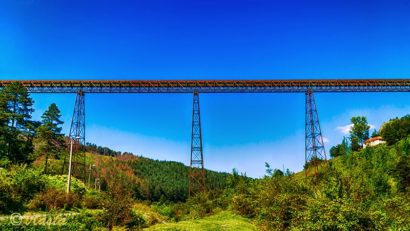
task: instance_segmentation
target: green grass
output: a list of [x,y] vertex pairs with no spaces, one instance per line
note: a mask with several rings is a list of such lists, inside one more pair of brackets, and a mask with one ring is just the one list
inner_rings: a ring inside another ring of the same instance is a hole
[[158,224],[143,230],[150,231],[164,230],[169,231],[220,231],[246,231],[257,230],[256,226],[252,224],[249,220],[240,216],[234,214],[228,211],[224,211],[214,215],[202,219],[182,221],[183,222],[172,223]]

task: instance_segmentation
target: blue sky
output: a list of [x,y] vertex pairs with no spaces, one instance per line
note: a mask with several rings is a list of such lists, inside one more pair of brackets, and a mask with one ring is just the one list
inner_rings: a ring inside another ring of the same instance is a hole
[[[410,1],[230,1],[216,0],[206,1],[152,0],[146,1],[0,0],[0,79],[290,79],[313,78],[406,78],[410,76]],[[228,172],[235,167],[251,176],[263,176],[265,161],[277,168],[289,168],[294,171],[301,171],[304,160],[304,94],[201,94],[205,166],[211,169]],[[137,154],[159,159],[176,160],[188,164],[191,126],[192,94],[87,94],[86,99],[87,127],[86,137],[88,141],[123,151],[131,151]],[[327,149],[341,141],[351,116],[364,114],[377,129],[384,120],[410,113],[409,93],[323,93],[315,95]],[[36,102],[34,118],[38,118],[51,102],[56,102],[61,109],[67,132],[76,95],[66,94],[32,95]]]

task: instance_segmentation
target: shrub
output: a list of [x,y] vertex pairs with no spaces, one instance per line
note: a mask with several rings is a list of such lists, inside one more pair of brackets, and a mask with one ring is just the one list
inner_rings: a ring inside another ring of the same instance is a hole
[[22,206],[19,204],[20,199],[15,197],[17,195],[13,195],[13,188],[12,183],[10,179],[7,175],[5,170],[0,169],[0,212],[6,212],[10,210],[17,210],[17,208]]
[[70,216],[66,221],[66,225],[65,223],[64,228],[66,228],[74,230],[95,230],[98,228],[103,226],[103,224],[100,219],[99,214],[93,214],[84,210],[80,210],[80,213],[76,215],[72,216]]
[[129,219],[126,223],[126,227],[129,229],[142,228],[146,223],[146,222],[143,216],[139,213],[135,212],[136,211],[131,210],[129,215]]
[[11,169],[0,169],[0,212],[10,213],[23,210],[25,203],[33,198],[35,194],[43,190],[45,186],[43,178],[40,171],[32,169],[28,169],[26,165],[17,165],[9,167]]
[[256,215],[255,206],[255,201],[247,195],[243,194],[238,194],[240,195],[235,195],[232,199],[232,208],[239,214],[246,217],[253,217]]
[[29,209],[37,209],[45,211],[49,211],[53,209],[70,209],[74,207],[80,207],[80,200],[78,195],[74,193],[67,194],[66,192],[56,189],[52,188],[44,191],[38,194],[30,201],[29,206],[28,204]]
[[374,224],[366,212],[362,210],[359,206],[348,199],[337,199],[335,200],[321,199],[310,200],[308,204],[308,208],[301,212],[298,217],[299,223],[293,224],[293,225],[304,230],[375,230]]
[[[164,222],[166,219],[162,213],[160,212],[163,208],[167,207],[168,209],[165,209],[167,214],[169,209],[171,211],[171,207],[168,205],[161,205],[155,204],[152,206],[140,203],[136,203],[133,207],[133,211],[137,214],[141,215],[145,221],[145,226],[150,226],[155,224]],[[173,212],[168,212],[171,213]]]
[[210,215],[215,207],[213,203],[214,202],[211,197],[210,199],[208,193],[198,193],[198,194],[189,198],[186,203],[189,208],[189,213],[188,217],[191,218],[201,218],[207,215]]
[[[45,183],[46,188],[54,188],[63,191],[65,191],[67,186],[67,175],[43,175]],[[71,182],[70,191],[79,195],[84,195],[86,192],[86,185],[80,180],[72,176],[71,178]]]
[[83,207],[91,209],[95,209],[99,208],[102,204],[102,200],[103,200],[101,193],[95,191],[91,191],[87,193],[86,193],[84,197],[83,198]]
[[189,210],[190,210],[189,206],[188,206],[184,203],[177,203],[172,205],[172,217],[169,217],[174,221],[178,221],[183,220],[186,215],[189,214]]
[[170,218],[174,217],[174,211],[173,211],[171,206],[164,203],[155,203],[154,202],[153,207],[158,213],[162,215]]

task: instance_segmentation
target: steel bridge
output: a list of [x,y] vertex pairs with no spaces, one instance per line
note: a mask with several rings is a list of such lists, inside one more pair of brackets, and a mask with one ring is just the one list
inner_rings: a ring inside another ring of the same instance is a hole
[[[299,80],[29,80],[19,81],[33,93],[75,93],[80,90],[86,93],[192,93],[196,91],[200,93],[273,93],[277,92],[284,93],[299,93],[311,90],[315,92],[403,92],[410,91],[410,79],[346,79],[340,80],[336,79],[308,80],[301,79]],[[12,80],[0,80],[0,88],[14,81]]]
[[[300,79],[298,80],[28,80],[18,81],[32,93],[77,93],[75,106],[71,124],[69,138],[78,146],[85,145],[85,93],[188,93],[193,94],[192,129],[191,144],[191,153],[189,179],[189,195],[205,190],[205,177],[200,114],[199,93],[304,93],[306,97],[305,108],[305,163],[312,162],[314,174],[318,171],[317,159],[326,159],[326,154],[313,92],[410,92],[410,79]],[[0,80],[0,89],[11,83],[16,80]],[[85,173],[85,165],[82,172]],[[307,169],[305,174],[309,174]]]

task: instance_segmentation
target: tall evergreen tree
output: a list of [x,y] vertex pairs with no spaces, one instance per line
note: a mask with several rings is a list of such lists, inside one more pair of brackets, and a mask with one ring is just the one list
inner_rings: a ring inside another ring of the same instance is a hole
[[6,137],[7,133],[7,121],[4,117],[4,108],[3,101],[0,93],[0,167],[7,164],[9,161],[8,154],[7,150],[8,144]]
[[26,162],[32,149],[31,138],[36,124],[31,121],[31,113],[35,110],[32,108],[33,102],[26,88],[19,82],[12,82],[3,88],[0,92],[0,120],[1,132],[0,151],[3,158],[5,157],[16,162]]
[[27,90],[20,82],[12,82],[3,89],[0,93],[0,99],[2,108],[1,113],[2,115],[0,116],[2,119],[9,127],[18,129],[23,131],[27,129],[27,125],[30,121],[31,117],[31,113],[35,110],[32,108],[33,100],[31,99]]
[[61,113],[56,104],[52,103],[42,116],[42,125],[37,128],[37,133],[34,141],[35,145],[35,152],[36,156],[44,155],[45,157],[44,172],[47,173],[48,161],[50,156],[52,157],[56,157],[64,146],[64,139],[61,133],[62,128],[60,127],[63,123],[60,118],[61,117]]

